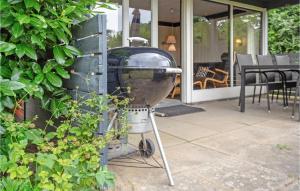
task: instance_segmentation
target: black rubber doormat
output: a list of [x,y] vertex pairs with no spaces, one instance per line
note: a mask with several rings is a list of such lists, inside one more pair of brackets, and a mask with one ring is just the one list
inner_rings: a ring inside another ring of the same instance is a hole
[[156,116],[165,117],[169,117],[181,115],[194,113],[198,112],[202,112],[205,111],[205,110],[201,108],[193,107],[185,105],[176,105],[174,106],[165,107],[157,108],[155,109],[156,115]]

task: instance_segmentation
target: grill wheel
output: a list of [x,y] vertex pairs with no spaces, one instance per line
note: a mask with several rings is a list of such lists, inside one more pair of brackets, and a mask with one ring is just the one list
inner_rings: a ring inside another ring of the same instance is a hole
[[139,144],[139,149],[141,156],[148,158],[152,156],[155,152],[155,146],[152,140],[150,139],[145,139],[146,145],[146,147],[144,147],[144,144],[142,139]]

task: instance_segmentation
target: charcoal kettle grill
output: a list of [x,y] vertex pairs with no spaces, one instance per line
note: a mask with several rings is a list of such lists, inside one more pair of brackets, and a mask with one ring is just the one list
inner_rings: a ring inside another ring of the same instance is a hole
[[[144,134],[152,130],[153,130],[160,152],[170,184],[170,185],[174,185],[174,183],[162,144],[155,120],[154,115],[154,107],[156,104],[167,96],[174,86],[175,82],[176,74],[181,73],[181,69],[177,68],[175,61],[170,54],[160,49],[142,46],[143,47],[131,47],[116,48],[108,50],[108,93],[115,94],[122,97],[126,97],[130,99],[130,107],[128,111],[128,121],[130,128],[129,133],[141,134],[141,140],[139,144],[139,150],[142,156],[149,157],[153,155],[155,150],[155,146],[151,139],[146,139]],[[133,37],[128,39],[130,43],[137,41],[148,45],[148,40],[138,37]],[[114,120],[118,117],[117,111],[112,118],[108,128],[112,128]]]

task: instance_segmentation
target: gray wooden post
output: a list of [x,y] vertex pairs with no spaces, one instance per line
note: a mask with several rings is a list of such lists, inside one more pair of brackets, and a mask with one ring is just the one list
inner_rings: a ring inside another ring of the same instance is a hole
[[[103,95],[107,94],[107,48],[106,25],[106,15],[98,15],[73,27],[72,32],[75,46],[83,52],[83,56],[75,59],[75,63],[71,67],[71,78],[68,80],[64,80],[63,87],[67,89],[73,98],[77,95],[84,97],[90,96],[90,92],[95,92],[99,95]],[[46,120],[50,118],[51,113],[42,109],[41,107],[40,100],[32,99],[25,104],[24,115],[24,119],[32,119],[35,115],[39,115],[39,119],[35,123],[39,126],[44,126]],[[99,124],[99,135],[105,135],[108,124],[108,112],[102,114],[104,119],[102,123]],[[102,156],[102,163],[107,165],[107,149],[105,149],[101,152]]]
[[[75,63],[71,67],[71,76],[69,80],[64,80],[63,86],[68,89],[72,97],[76,100],[76,95],[88,98],[91,92],[94,92],[98,95],[107,95],[107,48],[106,25],[106,15],[96,15],[96,16],[73,27],[72,32],[75,43],[74,44],[75,47],[82,51],[83,56],[76,58]],[[108,113],[105,111],[102,115],[104,120],[99,125],[99,135],[105,135],[107,129],[108,123]],[[107,165],[107,148],[101,152],[102,158],[102,163]]]

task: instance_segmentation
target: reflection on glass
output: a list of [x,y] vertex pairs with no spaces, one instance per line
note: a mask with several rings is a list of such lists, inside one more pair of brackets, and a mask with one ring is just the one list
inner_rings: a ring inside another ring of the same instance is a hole
[[[149,44],[151,43],[151,1],[149,0],[130,0],[129,17],[129,31],[129,36],[132,37],[141,37],[147,39]],[[131,44],[134,45],[136,44]]]
[[122,5],[121,0],[112,0],[108,3],[105,3],[108,1],[104,0],[101,0],[98,4],[97,8],[93,9],[96,10],[94,11],[101,12],[101,14],[106,14],[107,18],[107,38],[108,36],[107,42],[107,46],[108,48],[121,47],[122,45]]
[[228,87],[229,81],[230,64],[228,52],[229,52],[229,8],[227,5],[199,0],[194,1],[193,12],[193,60],[193,80],[194,89],[203,89],[224,87]]
[[[233,30],[233,36],[234,54],[252,54],[254,58],[255,56],[256,55],[261,53],[261,13],[256,11],[248,10],[234,7]],[[234,73],[234,85],[238,85],[240,83],[240,79],[239,70],[236,63],[235,62]],[[253,59],[254,63],[257,59]]]

